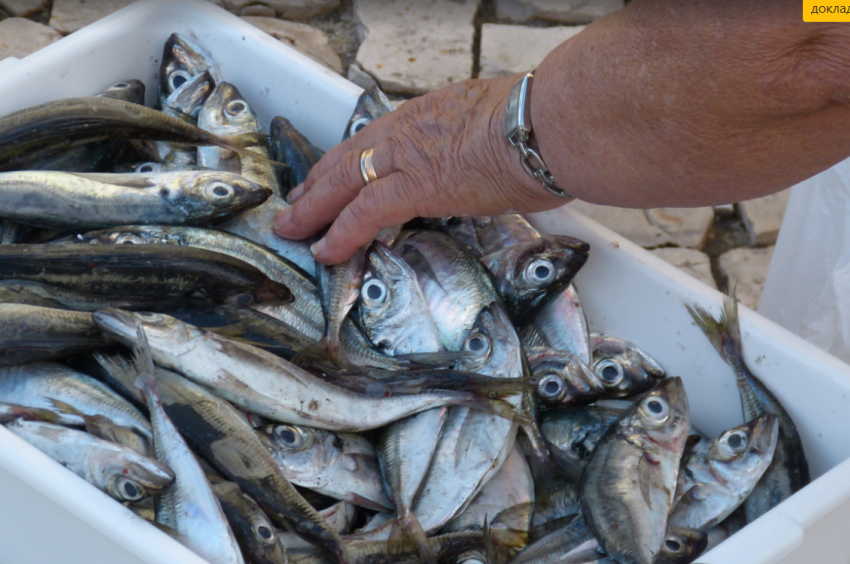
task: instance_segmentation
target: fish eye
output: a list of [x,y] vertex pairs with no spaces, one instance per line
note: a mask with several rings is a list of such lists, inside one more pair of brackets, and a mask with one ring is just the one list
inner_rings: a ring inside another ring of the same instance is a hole
[[229,299],[230,302],[240,306],[248,306],[254,304],[254,297],[252,294],[245,292],[240,293],[236,294]]
[[139,236],[133,233],[121,233],[115,240],[115,244],[145,244],[145,241]]
[[129,87],[129,84],[125,82],[120,82],[115,84],[110,88],[121,89],[125,89]]
[[537,259],[532,262],[526,267],[525,276],[528,281],[536,285],[542,285],[549,284],[554,279],[555,273],[555,269],[551,261],[544,259]]
[[121,498],[127,501],[137,501],[143,498],[144,494],[135,482],[125,477],[118,478],[116,485],[116,491]]
[[149,312],[136,312],[135,315],[145,321],[152,322],[157,322],[162,320],[164,318],[161,314]]
[[219,181],[208,182],[204,187],[204,193],[208,200],[225,202],[231,200],[235,193],[234,188],[229,184]]
[[172,72],[169,78],[169,85],[172,91],[172,92],[178,89],[190,79],[191,75],[187,71],[183,70],[177,70]]
[[669,417],[669,407],[666,401],[658,397],[651,396],[643,400],[641,407],[648,418],[655,422],[663,422]]
[[725,454],[732,455],[741,453],[746,447],[748,442],[746,435],[743,431],[738,430],[727,433],[721,440],[721,446]]
[[489,352],[490,346],[489,338],[482,334],[478,333],[468,337],[464,346],[464,350],[478,354],[485,354]]
[[353,136],[361,130],[372,121],[367,117],[361,117],[356,120],[352,122],[349,128],[349,136]]
[[539,396],[545,400],[559,400],[566,389],[565,383],[561,377],[555,374],[549,374],[540,380],[537,386]]
[[361,298],[367,306],[374,307],[382,304],[386,301],[388,294],[387,287],[382,281],[373,278],[366,282],[361,289]]
[[279,445],[285,448],[293,449],[297,449],[303,446],[304,442],[303,432],[298,427],[286,425],[279,425],[274,428],[273,434]]
[[612,387],[617,385],[624,379],[624,373],[621,364],[613,359],[605,359],[595,363],[594,368],[596,373],[602,381],[603,384],[608,387]]
[[135,172],[140,173],[148,173],[153,172],[159,168],[158,163],[142,163],[135,168]]
[[270,524],[264,521],[254,523],[254,531],[257,537],[265,541],[269,541],[274,538],[274,534],[273,529]]
[[226,105],[226,110],[230,115],[234,116],[247,110],[247,105],[244,101],[240,100],[233,100]]
[[665,541],[665,547],[668,552],[676,554],[680,553],[682,551],[683,547],[682,543],[674,537],[668,537]]

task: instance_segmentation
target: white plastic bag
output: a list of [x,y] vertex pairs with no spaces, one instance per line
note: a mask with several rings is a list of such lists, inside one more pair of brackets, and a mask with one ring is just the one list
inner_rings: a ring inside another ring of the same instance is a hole
[[758,309],[760,313],[819,347],[850,363],[850,158],[793,187]]

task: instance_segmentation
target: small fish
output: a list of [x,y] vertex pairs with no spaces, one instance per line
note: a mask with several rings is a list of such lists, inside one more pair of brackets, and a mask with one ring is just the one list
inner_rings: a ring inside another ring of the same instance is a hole
[[43,422],[19,420],[7,424],[6,428],[90,483],[119,501],[138,501],[163,489],[174,481],[174,474],[170,469],[153,459],[145,457],[126,447],[99,439],[85,432]]
[[773,460],[778,434],[778,418],[771,414],[766,414],[751,422],[726,431],[708,445],[688,459],[679,477],[674,508],[668,519],[671,524],[705,531],[718,524],[735,511],[749,496]]
[[663,380],[630,408],[626,410],[603,437],[590,457],[583,472],[580,492],[582,513],[604,552],[622,564],[652,564],[663,547],[667,525],[667,519],[673,503],[680,460],[690,428],[688,403],[681,380],[677,377]]
[[635,344],[611,336],[600,334],[590,334],[590,340],[592,367],[607,390],[607,397],[614,398],[622,398],[644,392],[652,388],[658,380],[665,377],[665,371],[652,357]]
[[776,449],[771,465],[744,504],[748,523],[753,521],[801,489],[810,482],[810,474],[801,439],[793,420],[779,400],[749,368],[744,360],[743,345],[738,316],[737,300],[732,296],[724,299],[724,308],[719,318],[715,318],[706,310],[695,304],[686,304],[689,313],[726,363],[733,369],[740,394],[744,419],[750,421],[768,413],[777,416],[779,423],[779,432]]
[[103,228],[144,223],[154,224],[195,225],[229,218],[266,200],[271,191],[236,175],[215,171],[184,171],[143,174],[125,174],[99,173],[77,174],[49,171],[0,172],[0,216],[22,223],[39,227],[60,229]]
[[568,352],[542,347],[525,348],[531,372],[534,380],[537,384],[537,395],[544,404],[551,405],[579,405],[591,403],[605,397],[607,390],[595,372],[576,356]]
[[588,328],[586,318],[580,302],[577,289],[571,284],[557,296],[553,298],[537,312],[533,319],[520,330],[520,334],[524,347],[544,346],[574,354],[586,364],[590,365],[591,357]]
[[[64,357],[79,353],[91,352],[100,347],[104,347],[106,342],[94,324],[90,313],[68,311],[60,309],[19,304],[0,303],[0,350],[0,366],[7,366]],[[0,247],[6,249],[19,247],[18,245],[8,245]]]
[[211,485],[218,499],[243,552],[253,564],[287,564],[285,549],[275,534],[275,528],[261,507],[236,484],[229,481],[220,481]]
[[303,183],[312,168],[325,153],[317,148],[284,117],[277,116],[271,121],[270,132],[272,152],[272,158],[287,165],[286,169],[281,168],[277,169],[282,176],[279,180],[283,192],[287,193],[299,184]]
[[221,71],[215,61],[199,46],[190,40],[175,33],[171,35],[165,43],[159,75],[160,82],[159,87],[159,95],[162,102],[174,92],[195,76],[204,72],[208,72],[215,82],[219,82],[221,78]]
[[342,142],[353,136],[371,122],[388,113],[394,110],[394,107],[387,97],[377,86],[374,86],[365,91],[359,96],[353,113],[349,120],[342,137]]
[[257,432],[288,479],[294,484],[311,489],[335,499],[345,500],[374,510],[385,511],[392,508],[392,504],[384,492],[375,446],[359,435],[331,432],[298,425],[274,424],[265,427]]
[[601,439],[621,414],[621,410],[592,407],[571,407],[567,409],[558,409],[548,410],[541,414],[540,430],[554,458],[571,477],[578,479],[584,466]]
[[244,564],[244,559],[220,505],[204,472],[183,438],[164,410],[161,400],[152,360],[143,329],[138,326],[138,336],[134,352],[136,365],[141,369],[135,384],[141,390],[151,417],[156,457],[173,471],[175,476],[174,483],[160,495],[157,501],[156,521],[176,531],[184,545],[213,564]]

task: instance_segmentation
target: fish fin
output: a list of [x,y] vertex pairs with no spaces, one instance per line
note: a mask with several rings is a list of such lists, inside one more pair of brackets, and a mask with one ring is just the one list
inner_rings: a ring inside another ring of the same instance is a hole
[[489,520],[489,515],[485,514],[483,526],[483,540],[486,564],[496,564],[496,551],[495,540],[492,533],[492,529]]
[[739,322],[737,300],[734,293],[725,297],[723,310],[717,319],[703,307],[687,302],[685,306],[696,323],[723,359],[728,363],[732,362],[736,355],[742,356],[742,344]]
[[649,508],[652,508],[651,494],[650,490],[652,482],[652,463],[648,458],[646,454],[643,454],[638,461],[638,477],[640,490],[643,498]]
[[534,527],[530,534],[530,535],[533,540],[537,540],[545,536],[572,524],[579,515],[574,513],[548,521]]
[[531,378],[502,378],[449,370],[409,370],[388,377],[376,375],[376,379],[392,393],[398,394],[409,393],[418,393],[423,390],[466,391],[482,397],[493,399],[501,399],[518,395],[532,389]]
[[137,321],[137,337],[133,347],[133,364],[139,371],[134,383],[135,387],[141,390],[146,397],[149,396],[160,402],[159,388],[155,375],[155,368],[150,349],[143,326]]
[[109,375],[113,379],[119,383],[126,393],[131,394],[139,401],[144,401],[140,391],[134,386],[134,382],[137,376],[138,371],[128,358],[119,354],[109,354],[95,353],[94,358]]
[[84,415],[78,410],[72,406],[60,400],[54,399],[50,399],[49,402],[52,407],[58,411],[62,413],[84,417]]
[[243,337],[245,333],[245,325],[240,322],[233,324],[215,327],[200,327],[203,329],[229,339],[253,346],[258,348],[265,349],[274,348],[273,344],[247,338]]
[[400,515],[393,523],[389,537],[387,551],[389,556],[399,558],[406,553],[417,549],[424,563],[428,564],[437,564],[436,558],[432,551],[425,533],[415,514],[409,508],[404,515]]
[[470,358],[475,355],[467,351],[436,351],[438,352],[420,353],[415,353],[396,355],[393,358],[410,362],[411,364],[422,367],[431,368],[447,368],[465,359]]
[[292,363],[300,367],[314,367],[319,369],[337,373],[358,373],[360,370],[348,360],[348,357],[342,349],[339,338],[335,339],[323,338],[320,342],[310,346],[300,352],[292,359]]
[[[392,509],[391,507],[387,507],[353,492],[347,492],[342,500],[357,506],[380,512],[385,512]],[[358,456],[356,455],[345,455],[348,456]]]
[[471,446],[473,441],[476,436],[473,432],[473,418],[469,417],[470,413],[467,412],[458,435],[458,439],[455,451],[455,467],[457,468],[465,457]]
[[534,502],[525,502],[507,508],[498,513],[493,519],[491,524],[495,526],[504,526],[508,528],[516,528],[515,523],[530,523],[531,516],[534,508]]

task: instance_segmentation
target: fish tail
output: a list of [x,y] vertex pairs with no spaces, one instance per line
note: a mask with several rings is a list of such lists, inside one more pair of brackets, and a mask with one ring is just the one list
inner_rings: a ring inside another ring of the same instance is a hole
[[137,322],[137,338],[133,345],[132,363],[137,370],[137,376],[134,382],[135,387],[141,390],[146,397],[149,396],[159,402],[160,398],[158,384],[154,373],[155,369],[150,349],[143,326]]
[[705,309],[695,304],[684,304],[698,326],[706,336],[717,351],[728,364],[736,364],[738,359],[742,357],[742,343],[739,322],[737,300],[733,294],[724,298],[724,308],[719,317],[715,317]]
[[494,414],[522,425],[527,425],[531,423],[529,417],[523,412],[510,403],[503,400],[477,396],[473,394],[465,393],[453,397],[450,403],[456,405],[479,411],[483,411]]
[[409,508],[393,523],[388,542],[388,555],[400,558],[407,553],[418,551],[423,561],[427,564],[436,564],[437,561],[432,551],[425,533],[415,514]]

